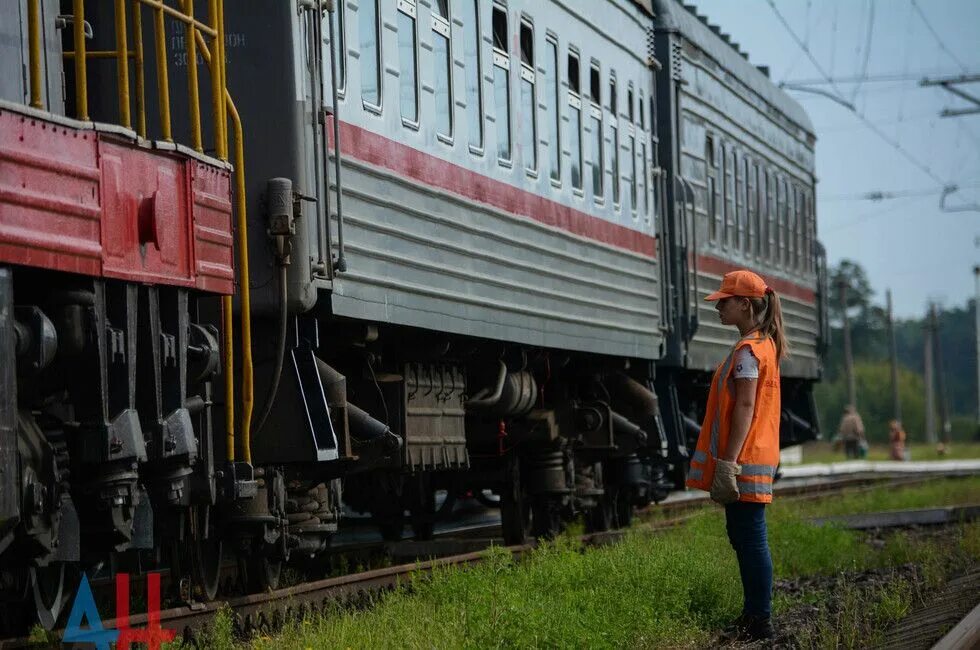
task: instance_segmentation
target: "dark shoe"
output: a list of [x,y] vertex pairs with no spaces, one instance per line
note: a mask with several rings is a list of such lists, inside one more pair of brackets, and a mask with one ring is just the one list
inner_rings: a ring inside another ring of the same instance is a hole
[[774,629],[770,617],[763,617],[743,614],[724,629],[721,635],[721,641],[731,642],[742,641],[747,642],[770,639],[774,637]]

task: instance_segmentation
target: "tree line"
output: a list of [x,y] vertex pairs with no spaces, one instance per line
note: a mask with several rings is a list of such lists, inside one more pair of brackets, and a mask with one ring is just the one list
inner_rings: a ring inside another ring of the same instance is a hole
[[[847,402],[847,383],[845,373],[841,308],[836,288],[841,280],[847,284],[847,313],[850,324],[858,411],[864,421],[869,440],[873,442],[887,441],[889,420],[893,418],[887,314],[884,304],[877,303],[864,269],[856,262],[844,259],[831,270],[828,306],[831,319],[831,338],[825,361],[824,379],[815,390],[818,411],[825,440],[835,436],[843,408]],[[977,435],[977,363],[975,329],[975,301],[971,299],[963,306],[942,308],[938,314],[938,340],[943,359],[943,372],[953,440],[969,440]],[[925,412],[924,351],[927,317],[924,307],[923,318],[896,320],[894,324],[899,371],[898,380],[903,424],[912,441],[925,441]],[[936,388],[936,431],[942,436],[939,403],[942,397]]]

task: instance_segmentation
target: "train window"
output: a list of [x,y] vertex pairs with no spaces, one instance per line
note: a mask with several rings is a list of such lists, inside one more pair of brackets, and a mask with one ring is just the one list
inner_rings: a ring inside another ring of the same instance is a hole
[[574,51],[569,51],[567,62],[567,73],[569,93],[568,97],[570,129],[570,149],[572,158],[571,167],[571,183],[574,188],[579,190],[583,189],[582,166],[583,161],[581,136],[582,124],[580,89],[580,74],[578,53]]
[[784,210],[782,214],[781,233],[781,262],[786,268],[791,267],[792,263],[792,225],[793,203],[793,185],[784,179],[783,183],[785,191],[784,198]]
[[763,200],[762,177],[759,171],[759,162],[753,162],[749,178],[749,191],[752,195],[752,232],[751,239],[752,243],[749,246],[749,251],[754,257],[758,257],[762,246],[762,206]]
[[778,204],[776,200],[776,178],[774,172],[766,171],[767,185],[767,215],[768,219],[766,256],[774,264],[777,260],[777,250],[776,245],[778,214]]
[[630,178],[629,182],[630,194],[630,208],[635,217],[637,209],[637,184],[636,141],[634,119],[635,115],[634,102],[634,94],[633,83],[629,81],[627,92],[627,114],[629,122],[628,131],[628,149],[630,156]]
[[399,58],[399,77],[401,116],[404,123],[413,126],[418,126],[418,92],[416,20],[416,7],[414,3],[407,0],[400,0],[398,4],[397,21],[397,27]]
[[795,198],[793,226],[794,237],[793,258],[793,266],[798,269],[800,268],[802,245],[802,236],[804,228],[803,219],[803,194],[799,187],[794,187],[794,194]]
[[528,21],[522,21],[520,28],[521,69],[521,110],[522,120],[521,127],[522,141],[521,146],[526,170],[530,172],[537,172],[537,149],[535,83],[535,69],[533,39],[533,27]]
[[451,35],[447,0],[440,0],[432,6],[432,23],[435,105],[436,133],[450,139],[453,134],[453,96],[451,46]]
[[644,100],[641,92],[638,98],[638,104],[640,124],[640,131],[637,135],[640,141],[640,150],[638,182],[638,192],[642,202],[642,213],[648,217],[648,205],[647,184],[648,180],[646,154],[646,139],[644,133]]
[[800,212],[800,198],[799,189],[796,185],[792,185],[792,192],[793,201],[791,206],[790,219],[790,240],[788,244],[788,248],[790,253],[790,263],[793,268],[797,268],[799,259],[799,243],[798,238],[800,226],[799,220]]
[[481,35],[479,16],[479,0],[465,0],[464,5],[464,29],[465,37],[463,41],[466,84],[466,96],[470,146],[478,151],[483,149],[484,143],[484,132],[482,94]]
[[806,199],[807,219],[807,244],[806,248],[807,264],[807,270],[812,273],[815,269],[815,256],[814,245],[816,237],[816,228],[815,207],[812,193],[808,191]]
[[378,0],[365,0],[358,5],[359,45],[359,58],[361,74],[361,85],[362,101],[366,106],[377,109],[381,108],[381,72],[380,63],[381,51],[378,22]]
[[494,69],[493,79],[496,115],[495,120],[496,124],[498,160],[503,163],[509,164],[511,157],[510,106],[509,75],[509,54],[507,48],[507,19],[505,11],[500,7],[494,6],[492,17],[494,44]]
[[494,6],[492,16],[493,44],[494,48],[505,53],[509,52],[507,33],[507,16],[504,8],[498,6]]
[[641,129],[645,130],[645,113],[643,97],[641,92],[638,102],[639,114],[639,125]]
[[641,168],[642,174],[640,184],[640,189],[643,200],[643,212],[648,223],[650,221],[649,196],[651,190],[648,186],[649,178],[649,168],[648,164],[646,140],[644,139],[641,145]]
[[619,148],[617,103],[617,87],[614,73],[611,72],[610,83],[610,97],[609,101],[611,145],[610,157],[611,169],[612,196],[614,205],[618,207],[620,203],[620,179],[619,156]]
[[544,61],[544,74],[550,113],[548,124],[548,139],[550,163],[550,178],[555,182],[560,182],[561,176],[560,113],[560,102],[558,76],[558,59],[557,42],[553,37],[549,36],[546,42],[547,54]]
[[778,248],[776,252],[777,262],[784,265],[786,258],[786,230],[788,219],[788,207],[786,181],[785,178],[780,177],[778,180],[777,191],[777,208],[778,212],[776,225],[777,225],[776,239]]
[[600,65],[597,61],[593,60],[590,69],[590,90],[589,94],[591,102],[601,106],[601,94]]
[[745,232],[748,227],[747,221],[748,221],[749,200],[746,191],[746,187],[749,165],[748,159],[743,154],[735,159],[735,172],[738,176],[735,182],[736,192],[735,198],[738,203],[738,209],[735,214],[738,220],[738,241],[735,242],[735,248],[741,250],[745,250]]
[[709,233],[709,239],[714,242],[718,241],[719,225],[717,172],[718,164],[716,155],[714,137],[707,133],[705,140],[705,157],[707,188],[706,204]]
[[808,258],[809,241],[808,197],[805,190],[801,188],[799,195],[800,202],[799,217],[799,247],[798,251],[799,257],[798,267],[802,270],[809,270],[807,262]]
[[593,61],[590,67],[590,83],[589,90],[590,104],[589,108],[590,116],[592,188],[594,200],[598,202],[604,200],[603,180],[604,174],[603,140],[600,69],[598,62]]
[[742,158],[737,151],[733,151],[733,174],[734,190],[733,194],[734,198],[734,221],[731,234],[733,241],[733,246],[737,251],[741,246],[744,227],[744,195],[742,191],[742,187],[743,173],[741,168]]
[[[346,47],[344,29],[345,22],[344,17],[344,3],[341,2],[329,16],[333,16],[333,23],[336,46],[333,51],[336,59],[338,83],[337,84],[338,94],[343,95],[346,87]],[[330,34],[328,25],[323,25],[323,42],[330,46]],[[325,53],[324,69],[326,72],[325,76],[330,74],[331,64]],[[329,86],[327,86],[327,96],[330,96]]]
[[756,223],[756,216],[758,211],[757,196],[755,192],[756,168],[747,157],[745,159],[745,171],[746,185],[745,189],[746,203],[746,230],[747,238],[745,241],[745,253],[752,255],[754,244],[758,237]]
[[724,215],[722,239],[723,244],[727,246],[731,245],[734,237],[734,221],[735,217],[734,210],[735,206],[734,187],[734,176],[733,151],[729,145],[723,143],[722,147],[723,169],[723,203]]

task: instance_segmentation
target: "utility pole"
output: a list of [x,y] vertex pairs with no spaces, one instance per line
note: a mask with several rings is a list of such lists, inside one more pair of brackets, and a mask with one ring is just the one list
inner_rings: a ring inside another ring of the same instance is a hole
[[847,284],[846,280],[842,279],[838,283],[840,304],[842,313],[842,319],[844,346],[844,352],[845,370],[847,378],[848,394],[848,401],[851,406],[857,409],[856,392],[851,344],[851,340],[847,310]]
[[938,317],[936,305],[933,303],[931,311],[934,353],[936,364],[936,374],[938,386],[938,396],[941,430],[941,441],[944,446],[948,446],[950,442],[951,423],[950,422],[944,370],[943,358]]
[[890,349],[891,377],[893,417],[898,421],[902,421],[901,405],[899,395],[897,349],[893,318],[892,301],[892,297],[890,289],[886,291],[887,317],[887,323]]
[[[931,444],[935,444],[937,439],[935,425],[935,405],[933,359],[933,342],[934,336],[932,319],[927,315],[924,327],[924,372],[925,394],[925,427],[926,441]],[[930,304],[930,314],[932,308]]]
[[978,432],[980,432],[980,265],[976,265],[973,270],[975,278],[975,300],[974,304],[975,320],[976,355],[977,367],[977,422]]

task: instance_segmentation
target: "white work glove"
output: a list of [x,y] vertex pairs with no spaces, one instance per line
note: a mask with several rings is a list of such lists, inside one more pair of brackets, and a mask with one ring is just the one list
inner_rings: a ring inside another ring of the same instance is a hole
[[741,473],[741,468],[737,463],[723,460],[724,459],[716,459],[716,465],[710,492],[710,496],[712,500],[722,505],[735,502],[739,497],[739,491],[737,485],[736,476]]

